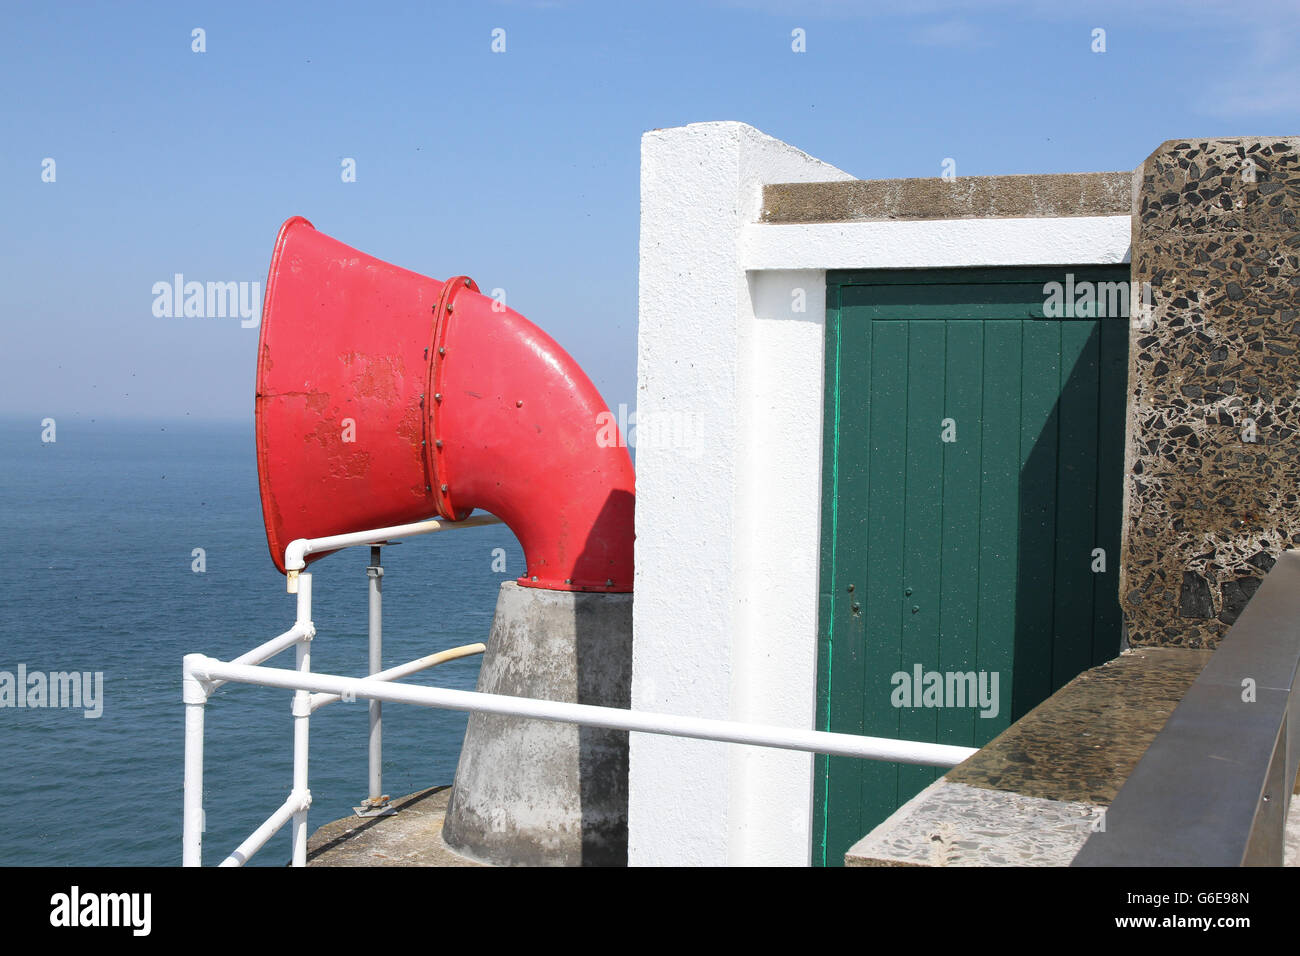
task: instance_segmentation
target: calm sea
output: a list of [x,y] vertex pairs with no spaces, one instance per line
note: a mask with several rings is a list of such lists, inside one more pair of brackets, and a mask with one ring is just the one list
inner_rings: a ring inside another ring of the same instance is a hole
[[[181,852],[183,715],[180,693],[182,655],[197,652],[228,660],[291,627],[296,605],[270,560],[261,521],[252,427],[181,422],[112,423],[58,419],[54,443],[43,442],[40,420],[0,422],[0,672],[103,672],[102,717],[89,719],[82,709],[0,707],[0,865],[179,865]],[[384,666],[487,638],[500,582],[523,572],[522,551],[504,526],[437,533],[384,549]],[[214,866],[286,798],[292,781],[290,692],[228,684],[214,695],[207,714],[204,863]],[[363,677],[367,668],[367,548],[333,554],[312,565],[314,618],[313,670]],[[367,703],[330,704],[311,719],[310,829],[346,815],[367,795]],[[464,714],[387,704],[384,716],[384,785],[393,796],[452,781],[466,722]],[[409,681],[472,690],[481,658],[471,657],[410,677]],[[286,827],[249,865],[285,865],[290,851]],[[507,574],[492,569],[495,548],[504,548]],[[203,548],[205,570],[193,570],[195,548]],[[292,650],[270,663],[292,667]]]

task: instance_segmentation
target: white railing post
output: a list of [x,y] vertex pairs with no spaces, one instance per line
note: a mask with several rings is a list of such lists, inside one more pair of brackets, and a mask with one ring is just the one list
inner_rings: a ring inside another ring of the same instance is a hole
[[[454,524],[437,518],[405,525],[313,539],[296,539],[286,547],[287,590],[298,597],[296,623],[291,629],[231,661],[241,666],[258,666],[293,645],[297,654],[297,674],[310,677],[310,643],[315,635],[311,607],[311,575],[304,573],[307,555],[366,544],[372,546],[370,625],[370,677],[390,680],[469,654],[483,652],[483,645],[477,644],[437,653],[382,672],[382,567],[379,548],[394,538],[427,534],[448,529],[500,524],[502,520],[490,514],[478,514]],[[201,866],[203,819],[203,762],[205,707],[212,694],[225,680],[208,676],[207,667],[218,662],[199,653],[185,656],[183,698],[185,709],[183,866]],[[340,694],[313,693],[309,688],[296,687],[293,699],[294,737],[293,789],[283,805],[220,865],[241,866],[291,818],[293,825],[293,866],[306,866],[307,812],[312,800],[308,785],[309,719],[312,710],[341,698]],[[366,800],[371,809],[381,809],[384,802],[382,791],[382,725],[380,701],[370,701],[370,794],[379,801]]]
[[202,847],[202,835],[204,827],[203,793],[205,709],[209,694],[208,686],[194,676],[193,669],[205,656],[200,654],[189,654],[183,658],[183,700],[185,711],[183,815],[183,852],[182,865],[188,867],[201,867]]
[[[367,570],[369,586],[369,675],[373,676],[383,671],[382,646],[382,581],[383,573],[381,546],[371,545],[371,563]],[[368,795],[364,805],[371,810],[378,810],[385,804],[382,779],[382,702],[372,698],[368,703],[369,713],[369,766]]]
[[[292,866],[306,867],[308,807],[310,803],[310,792],[308,784],[308,761],[309,723],[311,711],[310,692],[300,689],[294,693],[292,709],[294,724],[293,790],[302,802],[302,808],[293,814],[293,845]],[[299,574],[297,597],[297,625],[303,629],[303,636],[297,645],[296,670],[304,676],[310,673],[310,651],[314,630],[311,618],[311,574]]]

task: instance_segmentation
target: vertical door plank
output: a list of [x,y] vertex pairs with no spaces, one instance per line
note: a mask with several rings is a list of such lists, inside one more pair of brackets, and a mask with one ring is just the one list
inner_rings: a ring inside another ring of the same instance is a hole
[[[905,491],[902,477],[907,469],[908,323],[882,320],[873,323],[871,364],[872,390],[868,473],[870,486],[867,536],[863,544],[866,551],[866,599],[861,605],[865,628],[865,679],[860,688],[869,734],[898,738],[900,712],[891,706],[889,677],[901,668],[902,597],[905,537]],[[894,810],[898,801],[898,765],[877,761],[861,761],[863,819],[880,821]]]
[[1101,350],[1099,375],[1097,481],[1097,523],[1096,546],[1104,551],[1105,571],[1094,575],[1094,626],[1092,660],[1094,665],[1116,657],[1120,649],[1122,623],[1118,589],[1121,528],[1125,429],[1127,417],[1127,384],[1129,327],[1127,319],[1122,317],[1104,319],[1100,322]]
[[1016,598],[1017,608],[1012,719],[1016,719],[1050,694],[1054,633],[1054,591],[1058,431],[1058,395],[1060,380],[1060,322],[1027,320],[1022,323],[1023,343],[1021,379],[1022,402],[1021,431],[1019,572]]
[[[939,629],[942,604],[941,569],[945,445],[942,440],[945,396],[945,321],[914,321],[908,323],[908,382],[906,436],[903,586],[898,596],[902,604],[901,671],[910,672],[920,663],[924,672],[941,671]],[[941,706],[926,706],[914,699],[911,708],[900,708],[899,736],[905,739],[936,740]],[[935,780],[938,772],[931,767],[905,766],[899,767],[899,789],[904,799]],[[889,682],[893,672],[879,675],[876,683],[868,685],[868,695],[880,695],[888,705],[894,685]]]
[[1091,665],[1093,629],[1093,583],[1091,565],[1095,534],[1099,340],[1098,321],[1077,320],[1061,322],[1061,371],[1056,518],[1055,626],[1051,691],[1057,689]]
[[1022,321],[992,321],[984,323],[985,345],[983,357],[983,406],[981,423],[981,482],[980,501],[979,606],[975,662],[977,670],[998,678],[998,711],[995,717],[975,717],[975,747],[984,745],[1009,725],[1010,718],[1017,629],[1017,585],[1020,524],[1021,419]]
[[[869,428],[872,406],[872,324],[852,307],[840,310],[841,346],[839,388],[837,469],[838,499],[833,512],[836,569],[832,577],[833,593],[828,596],[833,609],[827,662],[831,709],[827,729],[842,733],[869,734],[862,689],[865,678],[866,649],[862,614],[853,608],[865,584],[860,570],[866,564],[869,514]],[[862,789],[863,761],[842,757],[828,757],[828,789],[827,862],[838,865],[848,847],[864,833]]]
[[[980,584],[981,449],[982,445],[984,338],[985,323],[948,320],[946,325],[944,419],[951,419],[954,441],[943,443],[943,475],[942,540],[939,562],[941,601],[939,627],[939,670],[963,672],[975,671]],[[970,747],[975,737],[975,712],[970,701],[961,701],[963,706],[946,708],[938,713],[938,742]]]

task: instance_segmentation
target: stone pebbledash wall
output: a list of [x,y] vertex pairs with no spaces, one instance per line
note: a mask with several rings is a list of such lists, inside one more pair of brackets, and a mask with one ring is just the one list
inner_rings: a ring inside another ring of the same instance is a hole
[[1128,441],[1120,596],[1130,644],[1213,647],[1237,617],[1280,551],[1300,546],[1300,202],[1300,137],[1166,141],[1135,173],[1132,272],[1135,292],[1150,282],[1151,321],[1144,327],[1135,319],[1130,348]]

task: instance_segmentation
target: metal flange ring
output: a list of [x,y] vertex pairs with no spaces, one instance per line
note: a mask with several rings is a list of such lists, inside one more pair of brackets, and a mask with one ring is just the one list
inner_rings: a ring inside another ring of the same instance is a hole
[[436,305],[434,306],[423,414],[426,480],[436,502],[438,513],[448,520],[463,520],[472,509],[458,515],[451,498],[451,482],[442,444],[441,409],[447,396],[443,391],[443,369],[446,358],[446,338],[457,295],[463,290],[478,292],[479,288],[470,277],[459,275],[450,278],[444,283]]

